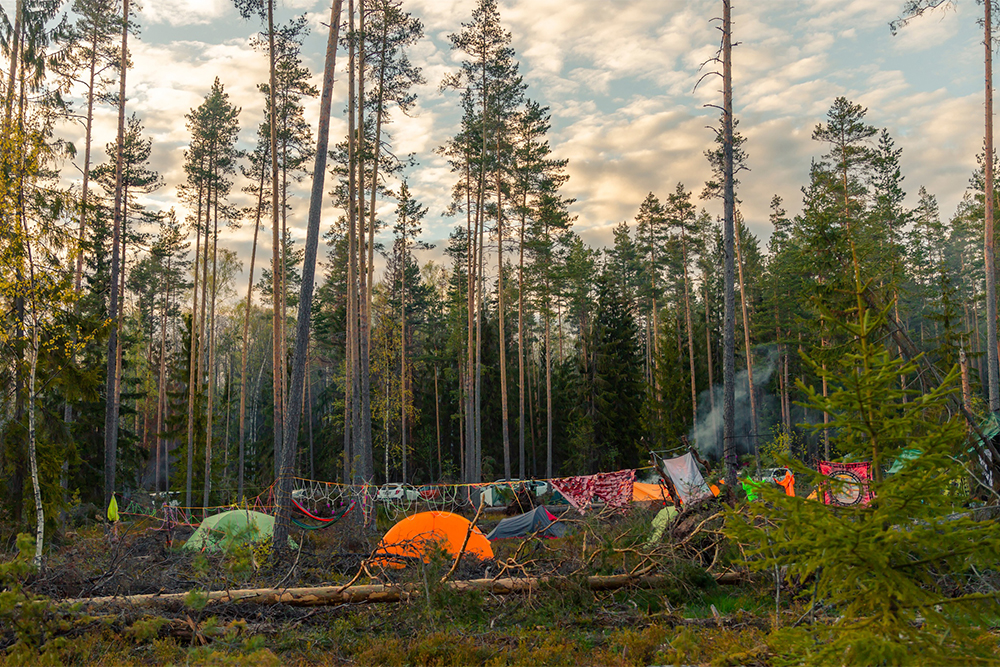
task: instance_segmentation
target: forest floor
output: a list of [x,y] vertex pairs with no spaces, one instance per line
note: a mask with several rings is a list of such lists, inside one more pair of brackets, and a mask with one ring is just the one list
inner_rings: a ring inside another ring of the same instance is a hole
[[[43,571],[24,574],[10,589],[21,593],[0,602],[0,664],[149,665],[153,664],[322,665],[771,665],[781,649],[771,645],[775,624],[793,625],[805,612],[788,590],[782,591],[776,615],[774,579],[744,579],[737,585],[718,586],[715,575],[729,568],[730,555],[717,537],[722,518],[711,504],[677,522],[659,544],[648,543],[654,509],[566,518],[575,528],[568,537],[494,542],[495,558],[487,562],[465,555],[450,580],[468,580],[506,575],[553,576],[559,580],[527,593],[504,595],[450,588],[440,582],[453,563],[444,553],[407,569],[378,571],[356,579],[359,567],[381,535],[345,521],[335,529],[295,534],[299,548],[278,553],[261,546],[235,548],[224,554],[181,550],[187,531],[166,533],[154,520],[120,524],[115,532],[105,524],[91,524],[67,533],[52,547]],[[354,579],[356,583],[415,583],[417,592],[403,601],[306,607],[207,601],[198,591],[343,585]],[[586,586],[586,577],[641,571],[661,575],[656,586],[599,591]],[[183,601],[142,606],[128,603],[94,606],[65,602],[85,598],[196,591]],[[479,521],[487,532],[500,516]]]

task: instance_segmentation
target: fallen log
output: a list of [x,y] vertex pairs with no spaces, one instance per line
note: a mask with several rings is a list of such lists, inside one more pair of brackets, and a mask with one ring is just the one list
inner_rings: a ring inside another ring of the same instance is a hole
[[[60,604],[73,604],[88,607],[115,606],[147,606],[163,604],[183,604],[193,596],[207,596],[200,598],[208,604],[225,603],[284,604],[295,606],[315,606],[358,603],[399,602],[415,595],[424,595],[424,588],[420,584],[408,583],[404,584],[378,584],[279,589],[275,588],[224,590],[219,591],[96,597],[65,600]],[[443,585],[457,591],[478,591],[501,595],[531,592],[544,586],[561,587],[572,585],[572,580],[562,577],[507,578],[446,581]],[[654,588],[668,582],[669,578],[662,575],[633,576],[632,575],[589,576],[582,584],[591,590],[602,591],[632,586],[640,588]],[[722,585],[732,585],[744,580],[738,572],[728,572],[715,575],[716,582]]]

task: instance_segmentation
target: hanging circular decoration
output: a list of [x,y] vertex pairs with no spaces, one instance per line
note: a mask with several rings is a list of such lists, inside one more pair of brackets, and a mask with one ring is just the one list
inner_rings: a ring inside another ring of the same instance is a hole
[[843,506],[850,506],[858,504],[865,495],[865,489],[864,482],[861,477],[852,471],[841,470],[832,472],[829,476],[833,483],[828,494],[831,504]]

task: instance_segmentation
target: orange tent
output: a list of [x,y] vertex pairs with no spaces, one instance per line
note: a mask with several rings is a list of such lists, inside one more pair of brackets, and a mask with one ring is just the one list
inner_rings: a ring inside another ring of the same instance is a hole
[[670,494],[663,487],[658,484],[650,484],[635,482],[633,485],[633,502],[643,502],[656,501],[671,502]]
[[[385,534],[376,551],[375,565],[387,566],[400,568],[405,566],[403,562],[393,559],[392,556],[410,557],[423,557],[426,563],[425,551],[432,545],[439,544],[448,553],[454,556],[458,554],[469,530],[470,521],[459,515],[447,512],[436,512],[432,511],[415,514],[400,521]],[[464,552],[473,554],[482,559],[490,558],[494,556],[489,540],[477,527],[473,527]],[[389,558],[378,558],[383,555]]]

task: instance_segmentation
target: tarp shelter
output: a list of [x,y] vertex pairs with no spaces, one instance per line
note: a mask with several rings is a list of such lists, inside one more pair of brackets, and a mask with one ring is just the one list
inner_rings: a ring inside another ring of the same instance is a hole
[[690,452],[682,456],[663,460],[663,468],[670,477],[680,499],[684,504],[714,495],[705,481],[692,454]]
[[[392,555],[404,558],[422,558],[427,561],[426,552],[438,543],[448,554],[454,556],[458,554],[469,530],[470,522],[462,516],[447,512],[436,512],[432,511],[415,514],[400,521],[385,534],[376,551],[374,562],[378,565],[386,565],[392,567],[405,567],[402,560],[393,560]],[[477,527],[473,527],[465,551],[482,559],[492,558],[494,556],[489,540]]]
[[537,533],[541,537],[555,538],[564,536],[568,528],[561,522],[542,505],[529,512],[516,516],[504,519],[486,536],[489,541],[500,539],[523,537]]
[[664,487],[659,484],[650,484],[635,482],[633,485],[633,502],[639,502],[660,501],[668,503],[672,501],[671,496]]
[[[182,548],[189,550],[213,550],[222,548],[227,549],[234,544],[256,543],[272,537],[274,528],[274,516],[250,510],[231,510],[207,517]],[[289,544],[293,549],[298,547],[289,537]]]

